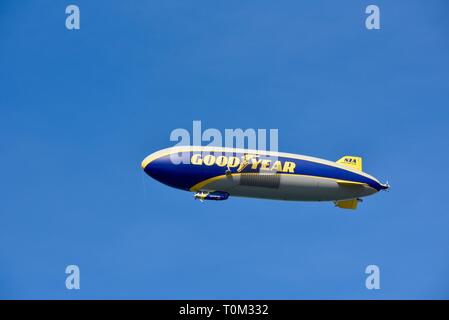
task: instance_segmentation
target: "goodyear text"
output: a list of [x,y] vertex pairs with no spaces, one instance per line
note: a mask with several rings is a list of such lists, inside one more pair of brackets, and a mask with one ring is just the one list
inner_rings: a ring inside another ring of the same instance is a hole
[[270,171],[284,173],[294,173],[296,164],[294,162],[286,161],[278,161],[280,160],[273,161],[266,159],[259,159],[257,155],[245,155],[241,157],[233,156],[227,156],[223,155],[217,156],[209,154],[203,156],[202,154],[193,154],[191,158],[191,164],[196,165],[202,165],[211,166],[216,165],[222,167],[235,168],[238,173],[248,167],[252,170],[257,171]]

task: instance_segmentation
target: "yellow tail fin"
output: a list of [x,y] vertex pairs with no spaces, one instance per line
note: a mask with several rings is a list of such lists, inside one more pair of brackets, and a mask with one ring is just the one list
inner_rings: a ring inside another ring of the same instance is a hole
[[346,165],[360,171],[362,171],[362,159],[361,157],[349,156],[345,156],[335,162],[341,164]]
[[358,200],[356,199],[352,199],[348,200],[344,200],[336,201],[336,203],[335,203],[337,207],[345,209],[351,209],[355,210],[357,208]]

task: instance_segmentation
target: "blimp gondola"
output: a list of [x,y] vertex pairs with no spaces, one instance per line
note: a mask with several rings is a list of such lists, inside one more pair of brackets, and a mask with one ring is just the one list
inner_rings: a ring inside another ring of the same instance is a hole
[[313,157],[296,154],[271,151],[231,148],[196,146],[179,146],[160,150],[148,156],[143,160],[141,165],[146,174],[158,181],[169,186],[194,193],[194,199],[218,201],[226,200],[230,197],[244,197],[279,200],[302,201],[326,201],[333,202],[337,207],[345,209],[356,209],[362,198],[376,193],[380,191],[389,189],[388,183],[382,184],[374,177],[362,171],[362,158],[357,156],[344,156],[335,162]]

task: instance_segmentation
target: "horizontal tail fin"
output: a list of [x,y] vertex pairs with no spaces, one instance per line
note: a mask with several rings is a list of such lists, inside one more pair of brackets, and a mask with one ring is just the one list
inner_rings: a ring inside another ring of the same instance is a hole
[[345,165],[357,170],[362,171],[362,159],[361,157],[349,156],[345,156],[343,157],[337,161],[336,161],[337,163]]
[[345,209],[351,209],[355,210],[357,207],[358,201],[359,203],[358,199],[352,199],[348,200],[344,200],[336,201],[335,204],[337,207]]

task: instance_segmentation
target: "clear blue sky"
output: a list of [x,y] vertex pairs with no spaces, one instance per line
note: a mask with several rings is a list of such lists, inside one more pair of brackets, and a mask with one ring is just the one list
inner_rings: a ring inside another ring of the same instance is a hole
[[[0,298],[288,298],[449,298],[449,207],[448,203],[449,29],[447,1],[205,1],[10,1],[0,3]],[[147,154],[172,145],[168,136],[174,128],[191,128],[193,120],[200,120],[206,128],[279,128],[280,150],[336,160],[347,154],[363,156],[365,171],[392,185],[391,192],[368,197],[355,212],[334,208],[331,203],[284,202],[234,198],[227,201],[201,204],[189,193],[170,188],[146,177],[139,164]],[[65,7],[74,2],[81,9],[81,31],[65,30]],[[381,8],[381,31],[365,30],[365,6],[374,3]],[[381,290],[365,290],[365,266],[376,263],[381,268]],[[65,266],[76,263],[81,269],[81,290],[65,289]]]

